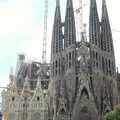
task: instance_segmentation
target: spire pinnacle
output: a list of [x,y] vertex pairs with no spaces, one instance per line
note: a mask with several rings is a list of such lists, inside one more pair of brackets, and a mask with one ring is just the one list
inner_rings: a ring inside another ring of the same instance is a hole
[[30,87],[29,83],[29,79],[28,74],[25,79],[24,87],[25,89],[29,89]]
[[12,84],[12,88],[16,91],[17,89],[16,81],[16,77],[14,77],[13,80]]
[[41,88],[39,89],[43,88],[41,86],[41,75],[42,77],[41,72],[42,72],[41,68],[39,69],[37,75],[38,73],[38,78],[37,82],[36,89]]
[[13,67],[11,67],[9,76],[11,81],[13,80],[13,75],[14,77],[13,72]]
[[11,67],[10,71],[10,75],[13,75],[13,67]]
[[91,0],[91,6],[92,8],[96,7],[96,0]]
[[12,83],[11,84],[12,95],[15,96],[17,92],[17,88],[16,79],[14,76]]
[[101,12],[104,12],[104,17],[108,17],[107,9],[106,5],[106,1],[104,0],[102,0],[102,5],[103,11]]
[[106,1],[104,0],[102,0],[102,5],[105,5],[106,7]]
[[22,92],[22,96],[25,97],[29,97],[30,95],[30,87],[29,80],[29,76],[27,75],[25,79],[24,86]]
[[39,75],[36,88],[39,89],[37,88],[41,89],[41,77]]
[[60,6],[60,0],[56,0],[56,6]]
[[67,7],[73,6],[73,4],[72,0],[67,0]]

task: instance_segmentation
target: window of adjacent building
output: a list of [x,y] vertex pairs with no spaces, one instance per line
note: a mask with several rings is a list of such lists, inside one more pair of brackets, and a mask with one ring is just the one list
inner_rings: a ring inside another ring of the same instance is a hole
[[12,101],[16,100],[14,99],[16,98],[12,97]]

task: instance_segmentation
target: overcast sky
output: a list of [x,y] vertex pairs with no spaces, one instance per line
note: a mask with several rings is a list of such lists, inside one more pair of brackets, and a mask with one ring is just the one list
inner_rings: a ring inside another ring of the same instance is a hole
[[[1,80],[0,82],[0,86],[5,86],[9,81],[9,76],[10,68],[12,65],[15,69],[17,57],[17,54],[21,53],[25,53],[27,57],[28,60],[32,59],[40,61],[41,59],[41,55],[43,31],[43,27],[44,9],[44,0],[0,0],[0,76]],[[107,0],[108,10],[110,18],[112,29],[116,29],[120,31],[120,16],[118,12],[120,10],[119,6],[120,4],[120,0]],[[50,46],[53,22],[55,6],[55,0],[49,0],[49,4],[48,29],[48,42],[47,47],[48,51],[47,54],[48,60],[49,62],[50,54]],[[120,50],[119,45],[120,47],[120,32],[117,32],[113,31],[114,44],[115,46],[116,63],[120,68]],[[86,5],[84,8],[84,21],[88,24],[89,3],[89,0],[83,0]],[[64,21],[65,8],[66,0],[61,0],[61,7],[63,19]],[[101,0],[98,0],[99,10],[100,13],[101,5]],[[76,6],[77,0],[74,0],[74,6]]]

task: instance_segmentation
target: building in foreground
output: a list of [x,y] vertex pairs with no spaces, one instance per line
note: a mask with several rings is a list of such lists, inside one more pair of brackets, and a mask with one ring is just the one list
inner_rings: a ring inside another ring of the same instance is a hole
[[29,63],[25,61],[25,59],[24,55],[19,55],[18,58],[16,74],[15,75],[11,74],[10,75],[10,83],[6,91],[3,91],[3,116],[4,120],[48,120],[49,113],[48,110],[49,105],[48,104],[49,100],[48,93],[47,87],[48,89],[48,83],[50,78],[49,73],[49,65],[46,64],[46,69],[43,69],[43,64],[42,64],[38,62],[33,62]]

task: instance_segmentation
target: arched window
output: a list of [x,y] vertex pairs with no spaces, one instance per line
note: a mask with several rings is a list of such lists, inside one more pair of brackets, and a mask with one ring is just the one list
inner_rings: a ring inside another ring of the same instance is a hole
[[59,75],[60,73],[60,66],[61,68],[60,63],[60,57],[59,60]]
[[71,68],[71,53],[69,53],[69,68]]
[[52,71],[54,77],[54,71],[55,67],[54,66],[54,61],[53,64],[53,70]]
[[68,69],[68,55],[66,55],[66,69]]
[[65,114],[65,110],[63,108],[60,110],[60,114]]
[[93,61],[93,65],[95,68],[95,61],[96,55],[95,57],[95,52],[93,50],[92,54],[93,58],[92,56]]
[[111,76],[111,63],[109,59],[108,63],[109,61],[109,73]]
[[106,58],[106,74],[108,74],[108,62]]
[[58,66],[58,64],[56,59],[56,69]]
[[37,97],[37,101],[41,100],[40,99],[38,95]]
[[56,59],[56,76],[58,72],[57,70],[58,66],[58,61]]
[[98,53],[96,51],[96,65],[98,68]]
[[104,73],[105,73],[105,69],[104,58],[102,56],[102,68]]
[[72,51],[72,65],[74,65],[75,59],[74,55],[75,57],[74,52],[74,51]]
[[12,101],[16,100],[15,99],[15,97],[12,97]]

